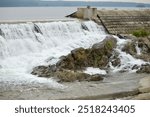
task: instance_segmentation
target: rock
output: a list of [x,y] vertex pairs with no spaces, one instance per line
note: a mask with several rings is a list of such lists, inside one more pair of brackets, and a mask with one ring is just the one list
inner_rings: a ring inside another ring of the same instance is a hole
[[121,62],[120,58],[117,58],[111,61],[111,62],[114,67],[119,66],[120,66]]
[[72,51],[71,50],[71,54],[74,60],[75,68],[76,69],[82,69],[82,67],[87,66],[88,62],[87,64],[88,60],[87,55],[89,54],[86,53],[86,49],[82,48],[77,48],[79,49],[76,49]]
[[90,78],[90,75],[85,73],[80,72],[76,72],[69,70],[67,70],[63,69],[63,70],[55,72],[54,75],[54,77],[58,78],[60,82],[72,82],[78,80],[78,81],[82,81],[88,79],[89,76]]
[[132,70],[136,70],[139,69],[140,66],[136,65],[135,64],[132,68]]
[[110,61],[112,65],[112,66],[117,67],[115,66],[120,66],[121,65],[121,61],[119,57],[119,53],[115,52],[114,52],[112,57],[111,57]]
[[117,41],[116,40],[115,38],[111,36],[107,36],[106,39],[99,43],[93,45],[92,48],[86,49],[82,48],[78,48],[74,50],[70,51],[72,52],[66,56],[62,56],[60,59],[60,61],[55,64],[57,65],[41,66],[35,67],[32,72],[32,74],[37,75],[40,77],[51,77],[58,78],[62,83],[62,81],[69,82],[77,80],[80,81],[86,80],[87,81],[98,81],[103,79],[102,76],[98,75],[91,75],[81,72],[83,69],[87,67],[104,68],[108,65],[110,57],[112,56],[113,50],[116,46]]
[[100,74],[96,74],[94,75],[93,75],[90,77],[89,78],[87,81],[99,81],[103,80],[103,78]]
[[80,81],[98,81],[103,80],[102,76],[98,75],[91,75],[84,73],[80,71],[75,71],[64,69],[60,68],[62,69],[57,69],[55,65],[51,65],[53,66],[41,66],[35,67],[31,73],[31,74],[36,75],[39,77],[45,77],[49,78],[54,77],[52,78],[57,78],[59,82],[72,82],[77,80]]
[[41,66],[37,66],[39,67],[34,68],[31,74],[36,75],[38,75],[40,77],[44,77],[51,78],[49,77],[57,78],[59,82],[72,82],[77,80],[80,81],[98,81],[103,80],[102,76],[98,75],[91,75],[84,73],[80,71],[75,71],[63,69],[58,69],[53,71],[53,67],[51,70],[49,67]]
[[150,53],[150,40],[147,38],[139,38],[138,41],[138,45],[141,49],[141,52],[144,54]]
[[57,67],[62,68],[71,69],[75,69],[75,67],[73,63],[74,63],[74,60],[72,56],[71,55],[70,53],[69,55],[65,57],[66,56],[64,56],[59,59],[61,60],[57,62],[56,65]]
[[117,40],[112,36],[107,36],[102,42],[94,44],[92,47],[94,49],[105,49],[108,50],[106,49],[110,50],[114,49],[116,46]]
[[147,54],[143,54],[135,56],[137,59],[141,59],[147,62],[150,62],[150,54],[148,52]]
[[108,64],[110,56],[111,57],[113,49],[117,46],[116,45],[117,42],[115,38],[111,36],[107,36],[105,40],[99,43],[93,45],[92,48],[87,49],[81,48],[76,49],[72,51],[71,52],[71,53],[67,55],[68,56],[62,58],[56,65],[57,67],[65,69],[71,69],[73,70],[82,69],[86,67],[97,67],[102,68],[106,67],[107,63]]
[[58,68],[57,69],[56,65],[49,65],[48,67],[49,71],[54,72],[56,72]]
[[138,73],[150,73],[150,64],[144,64],[146,65],[141,65],[140,69],[136,72]]
[[[132,41],[127,43],[122,49],[122,51],[123,51],[129,54],[138,59],[141,59],[145,61],[150,62],[150,39],[146,38],[148,37],[144,37],[142,38],[141,36],[140,38],[132,39]],[[140,53],[142,54],[139,54],[141,55],[137,54],[136,46],[138,46],[140,49]]]
[[31,74],[36,75],[40,75],[44,73],[44,72],[48,70],[48,67],[46,66],[40,66],[33,68],[33,71],[31,73]]
[[131,41],[133,42],[129,42],[122,48],[122,52],[123,51],[131,55],[136,55],[137,54],[135,42],[136,44],[136,42]]

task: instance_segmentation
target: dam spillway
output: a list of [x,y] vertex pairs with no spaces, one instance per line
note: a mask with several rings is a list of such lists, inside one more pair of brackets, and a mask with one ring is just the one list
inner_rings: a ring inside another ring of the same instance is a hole
[[[112,94],[116,94],[115,98],[116,97],[120,96],[120,91],[124,96],[133,95],[138,93],[138,82],[139,78],[144,76],[133,74],[126,73],[129,75],[122,76],[122,74],[117,75],[117,79],[115,74],[114,78],[108,78],[103,82],[97,82],[99,83],[91,82],[77,82],[61,84],[51,78],[40,77],[34,76],[30,74],[33,68],[39,65],[50,65],[54,64],[58,61],[61,56],[67,55],[70,51],[80,47],[86,48],[90,48],[94,44],[103,41],[107,34],[104,29],[103,25],[98,25],[92,21],[74,20],[76,21],[68,21],[38,22],[29,22],[9,23],[5,22],[0,24],[0,88],[1,90],[0,95],[0,99],[96,99],[111,98]],[[131,70],[132,66],[136,65],[140,65],[146,62],[134,58],[130,55],[125,53],[121,51],[121,46],[125,44],[129,40],[120,39],[116,37],[118,42],[118,47],[116,48],[119,53],[120,57],[122,58],[121,65],[118,69],[114,68],[114,70],[120,70],[124,68]],[[67,90],[65,87],[65,91],[59,90],[64,88],[64,85],[69,87]]]
[[69,17],[73,17],[82,19],[86,20],[88,19],[93,20],[99,24],[103,25],[106,31],[111,34],[130,34],[137,30],[141,29],[150,30],[150,10],[148,9],[105,9],[87,8],[79,8],[76,12],[70,15],[67,16]]
[[[102,26],[98,25],[95,23],[91,21],[85,21],[81,22],[77,20],[75,21],[69,21],[65,22],[61,21],[49,22],[39,23],[41,22],[31,23],[33,22],[25,23],[11,23],[13,24],[8,23],[0,24],[0,79],[0,83],[4,85],[5,83],[14,84],[22,84],[38,82],[39,83],[46,82],[44,83],[50,82],[49,86],[53,86],[58,83],[54,83],[50,78],[49,80],[41,78],[37,78],[37,77],[30,74],[32,68],[38,65],[49,64],[53,64],[58,60],[60,56],[68,54],[70,51],[76,48],[81,47],[87,48],[91,46],[95,43],[103,40],[106,35],[106,34]],[[36,24],[36,29],[35,27]]]
[[110,33],[113,34],[128,34],[133,32],[133,31],[141,29],[150,30],[150,10],[99,10],[97,14],[101,19],[107,28]]

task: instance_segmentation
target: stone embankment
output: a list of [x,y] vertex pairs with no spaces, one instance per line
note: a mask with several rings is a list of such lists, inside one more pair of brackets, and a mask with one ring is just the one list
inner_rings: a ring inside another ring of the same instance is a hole
[[[93,20],[99,24],[102,24],[108,33],[113,34],[127,34],[131,33],[136,30],[139,29],[143,29],[150,30],[150,10],[148,9],[143,9],[131,10],[133,9],[127,10],[114,9],[109,10],[107,9],[95,10],[95,8],[84,8],[84,11],[80,10],[70,15],[67,16],[69,17],[73,17],[83,19],[89,19]],[[93,11],[93,14],[90,13]],[[90,18],[87,18],[88,17]]]
[[119,10],[115,9],[117,10],[98,10],[97,14],[101,20],[102,21],[109,32],[109,33],[114,34],[127,34],[131,33],[135,30],[137,30],[143,28],[147,30],[150,30],[150,10],[147,9],[143,10]]

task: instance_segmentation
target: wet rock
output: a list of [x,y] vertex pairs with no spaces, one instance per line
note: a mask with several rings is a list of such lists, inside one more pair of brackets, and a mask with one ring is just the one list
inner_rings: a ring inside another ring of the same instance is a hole
[[58,66],[56,67],[67,69],[77,70],[78,69],[82,69],[86,67],[97,67],[102,68],[106,67],[107,63],[108,65],[109,59],[112,55],[112,52],[115,47],[117,42],[115,38],[111,36],[107,36],[105,40],[99,43],[94,44],[92,47],[92,48],[87,49],[81,48],[76,49],[72,51],[71,52],[71,53],[67,55],[68,56],[62,58],[56,65]]
[[140,66],[136,65],[135,64],[132,68],[132,70],[136,70],[139,69]]
[[150,54],[148,52],[147,54],[143,54],[135,56],[137,59],[141,59],[147,62],[150,62]]
[[111,57],[110,61],[112,65],[112,66],[117,67],[115,66],[120,66],[121,65],[121,61],[119,57],[119,53],[115,52],[114,52],[112,57]]
[[90,77],[92,77],[90,75],[85,73],[72,71],[71,70],[67,70],[63,69],[64,70],[58,71],[55,72],[53,77],[58,78],[60,82],[72,82],[77,80],[80,81],[86,80]]
[[150,53],[150,40],[147,38],[139,38],[138,41],[138,45],[141,49],[142,53],[145,54]]
[[131,55],[136,55],[137,53],[136,48],[136,44],[135,43],[137,42],[130,41],[132,42],[128,42],[122,49],[122,51],[123,51]]
[[71,55],[70,53],[68,56],[64,56],[60,58],[60,62],[59,60],[56,64],[57,67],[61,68],[74,69],[75,69],[75,65],[73,64],[74,62],[74,60],[72,56]]
[[55,71],[51,71],[53,70],[48,68],[50,67],[46,67],[40,66],[35,68],[34,68],[31,74],[36,75],[38,75],[40,77],[45,77],[49,78],[52,77],[56,79],[58,79],[59,82],[72,82],[77,80],[78,81],[98,81],[103,80],[102,76],[98,75],[91,75],[84,73],[80,71],[75,71],[63,69],[58,69]]
[[37,75],[40,77],[51,77],[58,78],[62,83],[62,81],[69,82],[77,80],[80,81],[86,80],[87,81],[98,81],[103,79],[102,76],[98,75],[91,75],[81,72],[84,68],[89,67],[101,68],[105,68],[109,62],[110,57],[112,56],[113,50],[116,46],[117,41],[116,40],[114,37],[110,36],[107,36],[105,40],[99,43],[93,45],[92,48],[86,49],[82,48],[78,48],[74,50],[70,51],[72,52],[66,56],[63,56],[59,59],[61,60],[57,62],[56,65],[43,66],[35,67],[32,72],[32,74]]
[[150,64],[144,64],[146,65],[141,65],[140,69],[136,72],[138,73],[150,73]]
[[99,74],[94,74],[96,75],[91,75],[91,77],[88,77],[90,78],[86,81],[99,81],[103,80],[103,77]]
[[[144,37],[142,38],[141,36],[140,38],[132,39],[130,43],[129,41],[122,49],[122,51],[123,51],[129,54],[138,59],[141,59],[147,62],[150,62],[150,39],[147,38],[149,37]],[[137,45],[140,50],[140,54],[137,53],[136,47]]]
[[121,63],[120,58],[117,58],[111,61],[111,62],[114,67],[119,66],[120,66]]
[[33,71],[31,73],[31,74],[36,75],[41,75],[47,71],[48,71],[48,67],[46,66],[40,66],[33,68]]

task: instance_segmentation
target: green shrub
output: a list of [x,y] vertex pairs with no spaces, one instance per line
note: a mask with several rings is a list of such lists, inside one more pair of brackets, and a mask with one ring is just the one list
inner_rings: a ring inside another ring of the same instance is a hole
[[145,30],[146,29],[138,29],[140,30],[133,31],[133,33],[132,34],[137,37],[145,37],[149,35],[150,35],[150,32]]

